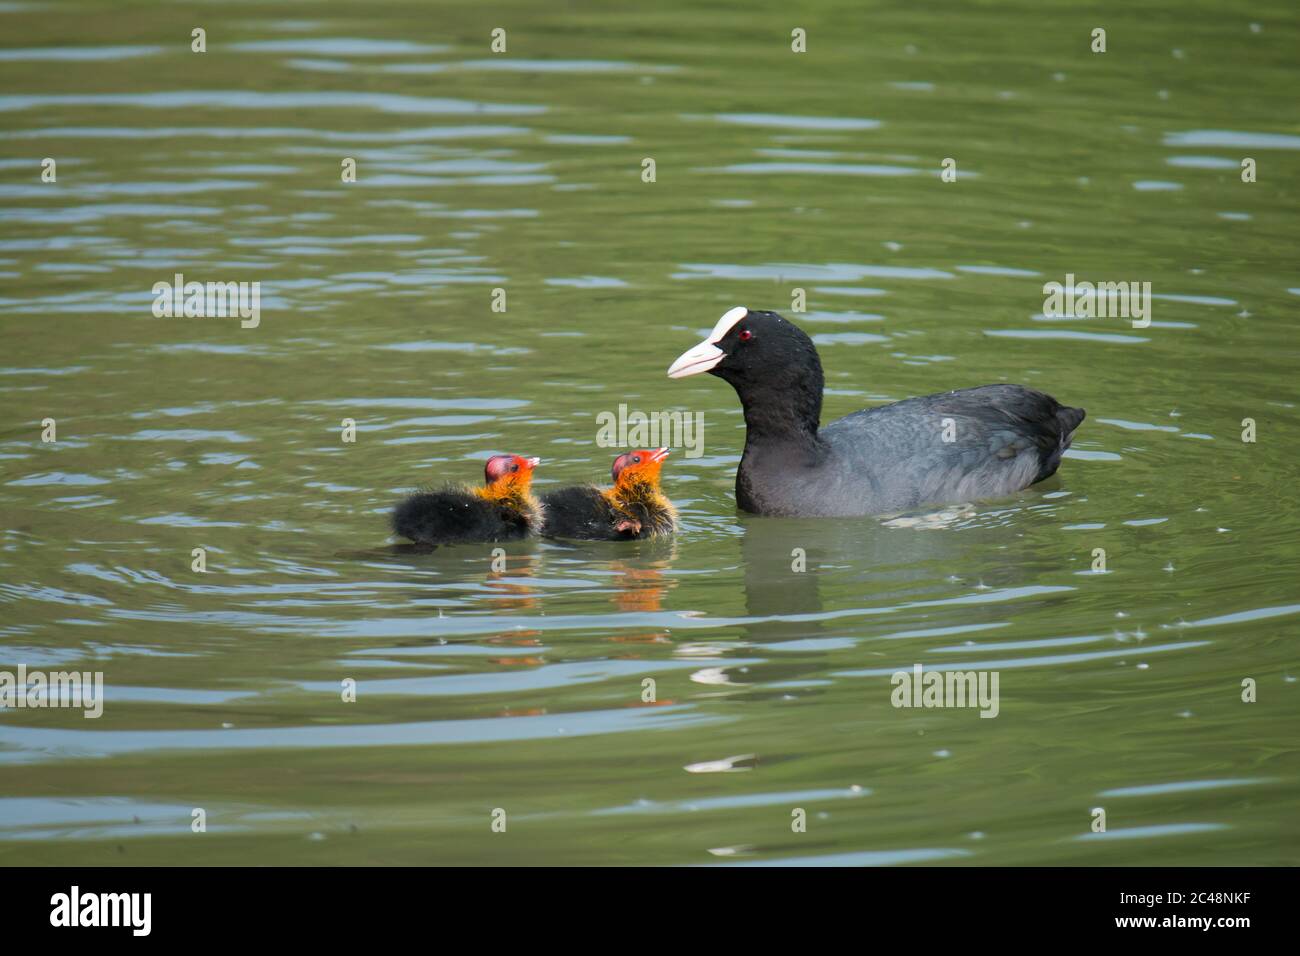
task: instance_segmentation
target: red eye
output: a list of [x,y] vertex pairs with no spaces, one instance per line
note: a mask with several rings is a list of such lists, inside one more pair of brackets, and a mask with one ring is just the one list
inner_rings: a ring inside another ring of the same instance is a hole
[[753,335],[752,331],[743,328],[739,333],[738,337],[741,342],[746,342],[752,339]]

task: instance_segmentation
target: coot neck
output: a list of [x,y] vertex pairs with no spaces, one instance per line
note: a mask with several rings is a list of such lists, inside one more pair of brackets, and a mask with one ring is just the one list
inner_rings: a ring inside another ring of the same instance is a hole
[[741,401],[747,429],[746,445],[792,445],[805,447],[811,451],[823,449],[824,443],[818,433],[822,401],[823,381],[820,366],[801,371],[796,379],[787,383],[736,383],[736,389]]

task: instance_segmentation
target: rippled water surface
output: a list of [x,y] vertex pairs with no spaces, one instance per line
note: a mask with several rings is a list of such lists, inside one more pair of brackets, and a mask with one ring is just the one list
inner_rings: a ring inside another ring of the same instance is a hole
[[[0,669],[103,671],[107,700],[98,721],[69,710],[0,710],[0,861],[96,863],[1297,863],[1298,849],[1297,331],[1298,21],[1294,3],[1105,5],[1086,13],[1023,1],[950,8],[824,2],[798,13],[731,1],[667,12],[658,5],[260,3],[145,8],[36,2],[0,3],[0,398]],[[791,314],[815,337],[827,369],[827,418],[908,396],[1003,380],[1037,386],[1090,413],[1057,478],[1008,499],[882,520],[762,520],[736,512],[731,487],[744,433],[735,394],[712,376],[669,382],[664,369],[727,309],[741,303]],[[386,537],[385,511],[412,486],[477,477],[487,453],[540,455],[542,485],[603,479],[615,450],[596,446],[596,416],[620,405],[704,413],[703,454],[675,453],[664,474],[684,527],[672,542],[511,544],[498,570],[486,545],[410,554]],[[890,675],[915,666],[999,673],[1001,711],[894,709]],[[151,286],[178,273],[197,280],[262,282],[261,320],[153,318]],[[1044,316],[1042,284],[1066,279],[1151,282],[1153,322]],[[1108,52],[1089,52],[1093,27],[1108,28]],[[808,30],[808,53],[790,52],[792,28]],[[492,28],[507,29],[507,53],[489,50]],[[207,30],[207,53],[190,52],[193,27]],[[57,159],[57,182],[41,182],[42,158]],[[340,182],[344,157],[357,161],[357,183]],[[491,311],[492,289],[507,289],[507,312]]]

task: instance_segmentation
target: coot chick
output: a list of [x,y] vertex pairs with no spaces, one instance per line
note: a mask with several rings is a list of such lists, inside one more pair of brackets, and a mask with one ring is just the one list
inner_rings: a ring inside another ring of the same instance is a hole
[[684,353],[667,370],[671,379],[708,371],[733,385],[741,401],[748,433],[736,480],[736,498],[741,509],[758,514],[796,516],[851,516],[897,512],[923,505],[956,503],[1010,494],[1053,475],[1085,414],[1083,409],[1063,406],[1047,394],[1019,385],[986,385],[910,399],[854,413],[820,427],[824,375],[815,346],[803,330],[776,313],[737,307],[724,314],[705,341]]
[[548,536],[592,540],[632,540],[671,534],[677,529],[676,510],[659,489],[659,479],[662,462],[670,454],[667,448],[637,450],[620,455],[614,461],[611,470],[614,486],[606,491],[593,486],[566,487],[542,495],[546,516],[542,533]]
[[392,529],[396,534],[425,545],[516,540],[537,534],[543,523],[543,507],[530,490],[533,469],[539,464],[539,459],[506,454],[491,456],[485,466],[485,485],[481,487],[451,487],[412,494],[396,507],[391,518]]

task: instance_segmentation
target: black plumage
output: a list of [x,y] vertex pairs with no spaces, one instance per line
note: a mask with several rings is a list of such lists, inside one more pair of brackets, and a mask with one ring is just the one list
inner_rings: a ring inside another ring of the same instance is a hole
[[592,540],[628,540],[640,536],[640,523],[630,515],[614,507],[599,488],[590,485],[566,487],[542,494],[541,498],[545,511],[545,520],[541,534],[545,536]]
[[393,510],[391,525],[394,533],[420,544],[447,544],[473,542],[493,542],[523,539],[533,532],[528,512],[507,503],[488,500],[468,490],[450,487],[445,489],[415,493],[404,500]]

